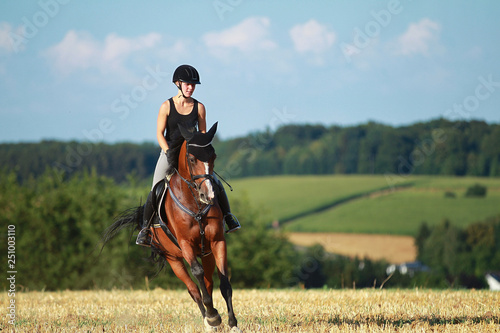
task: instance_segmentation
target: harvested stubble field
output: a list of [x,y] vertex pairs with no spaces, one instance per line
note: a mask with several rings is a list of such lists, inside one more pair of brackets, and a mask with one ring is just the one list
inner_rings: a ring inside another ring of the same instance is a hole
[[367,258],[374,260],[385,260],[391,263],[399,264],[405,262],[410,262],[415,261],[417,254],[417,250],[414,238],[410,236],[363,234],[329,233],[294,233],[292,232],[287,234],[289,239],[292,243],[301,246],[311,246],[317,244],[321,245],[327,252],[338,254],[350,257]]
[[[380,290],[376,289],[359,290],[234,290],[234,305],[240,328],[245,332],[416,332],[500,332],[500,293],[488,291]],[[3,315],[0,322],[2,332],[204,332],[198,309],[185,291],[156,289],[149,291],[119,290],[105,291],[23,292],[16,293],[16,326],[9,325],[7,316]],[[222,332],[228,332],[226,312],[222,297],[218,291],[214,295],[215,304],[223,318]],[[1,297],[2,308],[6,309],[8,300],[5,292]]]

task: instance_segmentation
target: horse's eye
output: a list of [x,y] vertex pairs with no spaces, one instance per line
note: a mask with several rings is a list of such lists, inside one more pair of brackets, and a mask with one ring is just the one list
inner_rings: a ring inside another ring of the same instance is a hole
[[195,157],[190,155],[188,158],[188,161],[191,163],[195,163]]

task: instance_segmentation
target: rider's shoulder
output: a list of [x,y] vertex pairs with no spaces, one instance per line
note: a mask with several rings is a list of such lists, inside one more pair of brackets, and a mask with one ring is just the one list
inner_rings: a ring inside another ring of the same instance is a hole
[[160,108],[160,113],[162,113],[169,114],[170,108],[170,100],[167,100],[163,102]]
[[196,101],[198,104],[198,108],[204,110],[205,110],[205,107],[203,103],[197,100]]

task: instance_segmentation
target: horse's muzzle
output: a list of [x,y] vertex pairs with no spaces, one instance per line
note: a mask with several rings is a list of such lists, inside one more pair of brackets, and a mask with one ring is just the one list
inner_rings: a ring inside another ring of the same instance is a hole
[[214,203],[214,198],[212,197],[213,198],[208,197],[206,193],[201,192],[200,195],[199,199],[201,203],[208,205],[213,205]]
[[199,199],[201,203],[209,205],[213,205],[214,201],[215,195],[211,179],[207,177],[203,181],[199,186],[199,190],[198,191],[199,195]]

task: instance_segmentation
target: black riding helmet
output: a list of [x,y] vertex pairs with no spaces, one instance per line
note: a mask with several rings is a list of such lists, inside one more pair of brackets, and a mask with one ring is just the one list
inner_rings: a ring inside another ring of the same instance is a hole
[[[172,82],[175,84],[176,81],[185,82],[191,84],[201,84],[198,71],[192,66],[188,65],[181,65],[175,70],[173,75]],[[183,92],[180,84],[176,85],[179,89],[184,97],[186,97]]]
[[172,82],[180,81],[192,84],[201,84],[198,71],[192,66],[188,65],[181,65],[174,71]]

